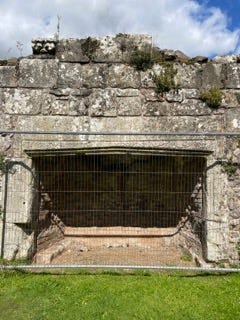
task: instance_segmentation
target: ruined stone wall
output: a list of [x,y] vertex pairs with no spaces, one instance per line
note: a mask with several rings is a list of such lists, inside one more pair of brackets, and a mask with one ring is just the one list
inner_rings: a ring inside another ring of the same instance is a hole
[[[59,40],[61,41],[36,39],[33,43],[33,55],[28,57],[0,61],[0,106],[1,110],[0,125],[1,130],[12,130],[110,132],[114,131],[137,132],[210,132],[240,131],[240,60],[238,56],[217,57],[210,61],[204,57],[189,58],[177,51],[153,49],[151,36],[119,34],[115,37]],[[147,137],[107,136],[19,135],[10,135],[2,134],[0,140],[1,153],[6,157],[13,160],[8,177],[8,194],[11,200],[6,203],[6,236],[4,246],[6,258],[27,256],[32,249],[35,236],[28,226],[37,219],[33,214],[36,210],[37,202],[33,188],[35,179],[31,156],[39,150],[59,150],[116,146],[129,147],[151,147],[165,149],[192,150],[204,151],[207,155],[206,214],[204,222],[206,230],[206,249],[205,258],[210,261],[224,261],[237,262],[239,258],[237,248],[240,236],[240,172],[238,168],[240,148],[238,139],[231,139],[208,137],[157,137],[153,140]],[[211,107],[201,99],[201,91],[210,88],[219,88],[222,93],[220,104],[216,107]],[[149,53],[155,58],[148,64],[149,54],[145,55],[145,64],[139,65],[138,57],[142,51]],[[169,73],[168,88],[163,89],[157,81]],[[229,166],[225,169],[219,159]],[[230,173],[232,165],[236,170]],[[189,230],[195,227],[188,225]]]

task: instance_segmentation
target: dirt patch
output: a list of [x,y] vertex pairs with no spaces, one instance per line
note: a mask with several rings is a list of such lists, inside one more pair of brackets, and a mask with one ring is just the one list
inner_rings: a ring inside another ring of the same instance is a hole
[[[67,265],[71,264],[92,265],[120,265],[163,266],[193,266],[195,265],[194,261],[183,261],[183,254],[181,248],[177,246],[172,246],[158,249],[146,247],[140,247],[136,245],[120,244],[108,243],[110,244],[100,244],[99,246],[91,247],[80,241],[80,239],[74,240],[65,239],[56,245],[55,246],[56,250],[51,247],[45,250],[41,250],[38,254],[38,259],[36,262],[40,261],[52,264],[60,264]],[[49,251],[54,254],[48,259],[44,259],[44,257],[49,257]],[[63,250],[58,250],[60,246]]]

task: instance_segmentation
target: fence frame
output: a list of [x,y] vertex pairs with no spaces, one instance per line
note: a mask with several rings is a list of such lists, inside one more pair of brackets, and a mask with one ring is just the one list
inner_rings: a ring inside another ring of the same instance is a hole
[[[227,268],[213,267],[192,267],[170,266],[156,266],[148,265],[150,266],[134,265],[109,265],[105,264],[91,265],[77,264],[61,265],[63,264],[55,265],[27,265],[25,264],[9,265],[4,262],[0,264],[0,270],[20,270],[57,269],[130,269],[159,270],[174,271],[172,270],[181,271],[191,271],[214,272],[240,272],[240,264],[237,268],[225,267]],[[37,131],[15,130],[0,130],[0,135],[8,135],[12,134],[21,135],[21,134],[28,135],[48,135],[87,136],[157,136],[161,137],[165,136],[170,137],[220,137],[240,137],[240,132],[95,132],[77,131],[73,132],[69,131]],[[2,233],[1,258],[4,254],[4,247],[6,215],[7,200],[7,196],[5,191],[4,196],[2,216],[3,223],[2,224]],[[8,172],[11,168],[7,162],[6,166],[4,185],[5,190],[7,190],[8,180]]]

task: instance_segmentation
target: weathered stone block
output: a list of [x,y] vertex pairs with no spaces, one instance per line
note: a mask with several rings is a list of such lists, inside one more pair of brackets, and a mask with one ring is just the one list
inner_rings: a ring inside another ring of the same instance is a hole
[[124,65],[123,64],[119,64],[117,65],[111,65],[109,68],[109,72],[107,84],[111,87],[128,88],[139,88],[140,86],[140,74],[133,67]]
[[78,116],[87,115],[87,108],[85,104],[85,100],[77,97],[66,96],[56,97],[52,96],[48,96],[45,102],[43,110],[43,114],[46,115],[63,115]]
[[222,56],[218,56],[214,57],[212,61],[215,63],[222,63],[220,64],[236,63],[239,59],[239,55],[224,55]]
[[93,94],[91,94],[87,100],[87,104],[90,109],[90,114],[92,117],[99,116],[103,116],[112,117],[117,116],[116,105],[116,100],[117,90],[115,89],[110,89],[108,88],[104,90],[100,89],[98,89],[94,90]]
[[18,115],[28,114],[35,115],[40,113],[45,102],[45,94],[42,90],[20,89],[8,89],[3,92],[3,104],[4,112],[7,114],[20,114]]
[[136,97],[119,97],[116,102],[117,106],[118,114],[120,116],[137,116],[142,114],[142,100],[140,96]]
[[196,75],[196,82],[195,87],[202,89],[215,87],[218,88],[224,88],[225,78],[224,71],[224,67],[223,69],[222,64],[212,63],[213,62],[209,62],[203,65],[202,64],[202,68],[198,68]]
[[165,101],[162,102],[158,101],[147,102],[143,107],[143,115],[146,116],[164,116],[169,114],[170,112],[171,104],[170,104]]
[[119,115],[141,115],[142,111],[142,100],[139,95],[139,91],[134,89],[123,89],[107,88],[103,90],[99,89],[94,90],[87,100],[87,104],[91,111],[91,116],[100,116],[113,117]]
[[[134,117],[126,117],[122,116],[122,117],[118,116],[120,117],[111,118],[110,122],[109,119],[105,117],[92,117],[90,120],[90,126],[89,130],[93,132],[127,132],[140,131],[144,128],[143,125],[142,117],[138,116]],[[116,137],[112,136],[113,137],[108,137],[108,139],[116,140]],[[89,137],[89,139],[93,139],[94,140],[99,138],[97,137]],[[131,137],[127,136],[122,139],[126,139],[129,140],[130,138]]]
[[17,161],[13,161],[11,169],[12,174],[9,176],[7,193],[8,197],[12,201],[8,201],[6,211],[7,209],[8,214],[6,218],[7,222],[20,223],[29,223],[31,220],[31,207],[32,203],[31,202],[32,198],[30,194],[32,186],[32,178],[31,171],[30,167],[26,167],[26,160],[24,166],[21,158]]
[[0,87],[16,87],[17,85],[17,81],[16,70],[15,66],[0,66]]
[[27,59],[25,58],[20,61],[19,68],[19,87],[38,88],[53,88],[57,86],[58,68],[58,60],[54,59]]
[[198,89],[182,89],[184,99],[199,99],[200,95],[200,93]]
[[181,103],[183,100],[183,91],[180,89],[173,89],[166,93],[166,100],[169,102],[177,102]]
[[50,92],[49,93],[57,97],[68,96],[74,96],[85,97],[89,96],[92,92],[92,90],[91,89],[83,88],[78,89],[66,88],[58,88],[56,89],[50,90]]
[[[33,117],[25,116],[19,116],[16,125],[16,130],[21,130],[23,127],[25,130],[36,131],[74,131],[88,131],[88,117],[82,117],[60,116],[62,117],[56,116],[37,116]],[[49,138],[56,139],[56,135]],[[47,148],[51,145],[47,144]]]
[[148,35],[137,35],[119,34],[115,37],[110,36],[102,37],[89,37],[85,39],[63,39],[59,41],[57,48],[57,56],[60,61],[67,62],[75,62],[86,63],[92,61],[99,63],[105,62],[109,63],[124,62],[129,62],[132,51],[137,48],[141,50],[147,49],[150,50],[152,46],[152,37]]
[[238,89],[240,88],[240,65],[238,64],[226,64],[225,67],[225,72],[224,77],[225,83],[225,87],[229,89],[233,88]]
[[136,89],[115,89],[116,91],[116,96],[119,97],[135,97],[139,95],[140,93],[140,91]]
[[234,108],[239,106],[239,99],[238,97],[239,93],[237,91],[233,90],[224,90],[223,93],[222,97],[222,101],[221,105],[227,108]]
[[83,65],[72,63],[61,63],[59,73],[59,84],[61,87],[80,88],[84,87],[89,88],[101,88],[105,86],[107,81],[108,69],[107,65],[103,64],[95,64]]
[[201,70],[201,68],[202,68],[200,64],[188,64],[190,65],[182,64],[175,64],[174,69],[176,70],[176,74],[174,78],[175,82],[175,84],[179,86],[181,88],[192,89],[196,89],[198,81],[197,76],[197,72]]
[[147,89],[148,88],[144,88],[140,90],[140,91],[146,102],[153,101],[160,101],[164,100],[156,91],[156,90],[151,88]]
[[187,99],[180,103],[176,103],[178,102],[171,103],[170,107],[169,108],[169,114],[174,116],[178,115],[181,116],[190,116],[209,115],[209,117],[212,113],[212,110],[203,102],[201,100],[191,99]]
[[140,50],[151,50],[152,44],[152,37],[148,35],[137,35],[119,34],[115,37],[110,37],[92,38],[99,43],[92,55],[92,60],[95,62],[130,62],[130,57],[132,53],[136,48]]
[[145,71],[141,71],[140,74],[141,82],[141,86],[144,88],[155,88],[156,86],[153,80],[153,76],[154,74],[159,75],[164,72],[164,66],[158,64],[154,64],[152,68]]
[[220,130],[221,126],[221,121],[220,123],[221,116],[215,115],[211,117],[205,116],[196,117],[194,116],[175,116],[149,117],[143,117],[144,126],[143,127],[145,130],[142,131],[156,132],[158,131],[167,132],[208,132],[210,126],[212,131],[216,131]]
[[90,58],[89,58],[87,49],[84,50],[84,43],[86,47],[86,40],[88,39],[61,39],[58,44],[57,47],[57,56],[61,62],[76,62],[85,63],[90,61]]
[[235,109],[230,109],[225,111],[226,123],[227,132],[228,131],[240,131],[240,109],[238,108],[233,108]]

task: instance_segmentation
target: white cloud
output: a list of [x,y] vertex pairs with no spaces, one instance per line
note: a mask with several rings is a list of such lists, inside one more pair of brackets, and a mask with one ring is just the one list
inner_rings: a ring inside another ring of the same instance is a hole
[[57,15],[61,15],[61,26],[60,33],[61,37],[86,37],[90,35],[113,35],[120,32],[125,33],[148,33],[152,35],[155,44],[162,48],[178,49],[191,56],[199,54],[205,55],[224,54],[238,50],[240,30],[229,30],[227,24],[228,18],[219,8],[211,8],[201,5],[195,0],[87,0],[37,0],[33,1],[27,0],[0,0],[0,56],[13,55],[19,55],[16,45],[17,40],[23,44],[23,54],[31,54],[31,38],[53,36],[57,28]]

